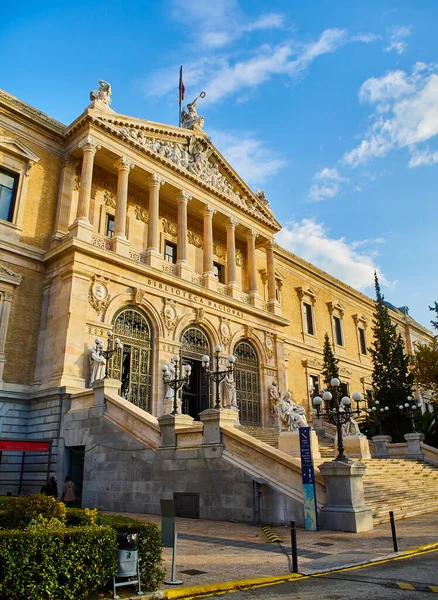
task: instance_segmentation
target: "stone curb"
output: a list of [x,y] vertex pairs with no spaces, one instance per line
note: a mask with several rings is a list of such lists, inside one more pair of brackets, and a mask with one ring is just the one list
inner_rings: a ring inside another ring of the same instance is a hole
[[[358,568],[363,568],[369,565],[405,558],[426,552],[438,549],[438,542],[418,546],[415,548],[381,557],[366,562],[334,567],[334,568],[319,572],[309,573],[289,573],[285,575],[232,581],[184,588],[163,590],[141,596],[142,600],[174,600],[186,598],[200,598],[218,593],[223,593],[277,584],[298,579],[307,579],[313,577],[319,577],[331,573]],[[129,599],[130,600],[138,599],[140,597],[136,596]]]

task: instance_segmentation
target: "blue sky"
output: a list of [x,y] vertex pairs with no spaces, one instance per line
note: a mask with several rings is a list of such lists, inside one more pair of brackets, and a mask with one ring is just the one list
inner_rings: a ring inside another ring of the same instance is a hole
[[253,189],[263,188],[283,229],[277,238],[280,244],[374,298],[373,269],[378,269],[385,298],[397,306],[408,305],[412,316],[428,327],[431,316],[427,306],[438,299],[436,268],[438,262],[437,227],[438,121],[438,3],[434,0],[405,1],[367,0],[270,0],[214,0],[105,0],[58,2],[46,1],[39,3],[25,1],[3,5],[0,27],[1,72],[0,87],[66,124],[75,119],[87,105],[89,92],[101,78],[112,83],[114,111],[154,121],[178,124],[178,68],[183,63],[187,102],[204,90],[207,97],[198,103],[198,112],[205,116],[205,132]]

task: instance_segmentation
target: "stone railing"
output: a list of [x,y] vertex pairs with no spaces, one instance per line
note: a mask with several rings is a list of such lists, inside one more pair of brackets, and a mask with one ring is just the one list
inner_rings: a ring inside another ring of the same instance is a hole
[[130,251],[129,252],[129,258],[134,261],[142,264],[146,264],[146,254],[142,252]]
[[217,292],[224,295],[228,295],[227,288],[227,286],[223,284],[219,283],[217,283]]
[[113,247],[113,243],[111,239],[105,236],[104,236],[97,234],[93,234],[91,238],[91,243],[95,246],[103,249],[112,251]]
[[191,279],[192,283],[194,283],[201,286],[203,285],[203,276],[201,275],[192,275]]
[[423,443],[420,443],[420,448],[422,453],[424,457],[424,462],[431,464],[435,466],[438,466],[438,449],[434,447],[427,445]]
[[240,297],[240,301],[245,303],[250,304],[249,295],[247,294],[242,294]]
[[177,276],[178,272],[177,266],[175,264],[167,262],[168,261],[163,261],[162,266],[162,270],[166,273]]

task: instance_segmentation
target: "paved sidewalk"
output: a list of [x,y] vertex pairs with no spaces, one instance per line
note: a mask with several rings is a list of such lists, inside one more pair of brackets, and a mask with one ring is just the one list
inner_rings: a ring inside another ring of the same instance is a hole
[[[286,527],[273,527],[274,532],[284,540],[282,544],[269,542],[261,527],[234,522],[225,522],[176,518],[176,529],[178,536],[177,561],[177,578],[183,581],[182,586],[161,585],[161,590],[201,586],[239,580],[285,575],[290,572],[290,563],[285,553],[291,554],[290,528]],[[326,531],[310,532],[297,529],[298,569],[301,574],[310,574],[373,561],[383,557],[394,556],[390,523],[377,526],[370,532],[357,534]],[[397,533],[400,553],[422,545],[438,542],[438,511],[423,516],[396,521]],[[160,526],[161,516],[128,513],[127,516],[156,523]],[[171,576],[171,549],[163,548],[163,555],[167,578]]]

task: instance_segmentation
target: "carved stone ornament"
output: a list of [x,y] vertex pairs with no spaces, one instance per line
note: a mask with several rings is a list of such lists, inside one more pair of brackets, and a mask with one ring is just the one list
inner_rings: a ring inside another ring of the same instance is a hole
[[266,334],[265,341],[265,349],[268,359],[272,359],[273,355],[274,355],[274,344],[272,336],[268,334]]
[[146,291],[140,288],[135,288],[135,296],[134,300],[136,304],[141,304],[142,301],[146,293]]
[[245,337],[248,338],[248,339],[252,337],[254,333],[254,329],[252,326],[246,325],[245,326]]
[[106,286],[103,282],[96,280],[98,281],[93,282],[90,288],[88,296],[90,305],[92,306],[98,315],[102,314],[108,306],[111,299]]
[[170,334],[175,328],[178,320],[176,308],[176,301],[170,300],[163,298],[163,307],[161,312],[163,319],[165,327]]
[[223,317],[222,316],[220,320],[219,331],[219,335],[222,345],[223,345],[228,347],[231,341],[231,335],[230,320]]
[[97,101],[101,102],[107,106],[108,106],[112,103],[111,97],[111,93],[112,93],[110,84],[100,79],[99,84],[99,90],[94,90],[90,92],[90,100]]
[[177,223],[165,218],[162,219],[163,232],[173,237],[177,237],[178,230],[178,226]]
[[188,230],[187,233],[188,242],[198,248],[202,248],[203,246],[203,238],[202,234],[198,231],[194,230]]
[[226,247],[222,242],[218,240],[214,240],[213,243],[213,253],[217,258],[225,260],[227,256],[227,251]]
[[181,118],[181,127],[189,129],[198,129],[202,130],[204,123],[204,117],[198,114],[196,109],[198,98],[205,98],[205,92],[201,92],[201,94],[192,102],[187,104],[187,111],[182,109]]
[[143,207],[138,205],[135,206],[135,211],[136,219],[141,221],[145,223],[149,223],[149,218],[147,210]]
[[240,267],[243,267],[244,265],[244,259],[243,254],[240,249],[236,249],[236,265]]
[[201,307],[196,309],[195,320],[196,323],[200,324],[204,321],[205,315],[205,309]]
[[113,193],[106,190],[104,192],[104,201],[105,205],[113,209],[117,208],[116,207],[116,197]]

